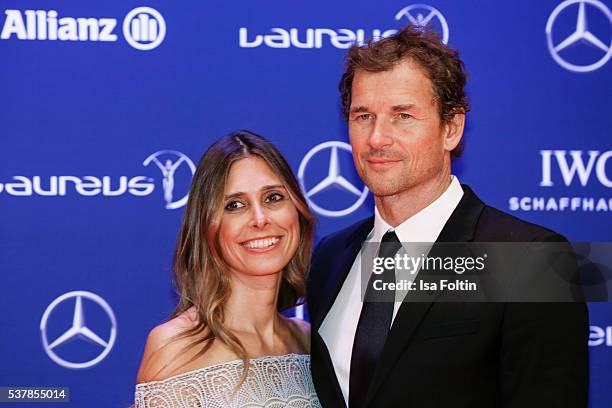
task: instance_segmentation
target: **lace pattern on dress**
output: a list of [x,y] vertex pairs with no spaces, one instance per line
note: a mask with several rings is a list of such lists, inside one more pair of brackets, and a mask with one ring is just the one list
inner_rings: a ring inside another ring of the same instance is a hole
[[136,408],[185,408],[200,407],[213,408],[230,407],[234,408],[257,407],[279,408],[283,407],[300,408],[317,408],[321,407],[315,392],[310,370],[310,355],[288,354],[279,356],[267,356],[251,359],[246,379],[239,389],[234,390],[242,375],[243,360],[236,360],[195,370],[174,376],[161,381],[154,381],[136,385],[135,404]]

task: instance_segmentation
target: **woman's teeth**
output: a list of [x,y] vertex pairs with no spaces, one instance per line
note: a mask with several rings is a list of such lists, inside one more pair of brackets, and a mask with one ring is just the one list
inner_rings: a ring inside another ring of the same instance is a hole
[[281,239],[274,237],[273,238],[257,240],[249,241],[243,245],[248,248],[257,249],[265,248],[275,244]]

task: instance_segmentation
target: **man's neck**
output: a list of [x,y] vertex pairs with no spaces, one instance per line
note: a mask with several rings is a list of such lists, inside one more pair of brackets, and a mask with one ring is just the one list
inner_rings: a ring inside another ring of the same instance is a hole
[[375,204],[378,211],[382,218],[392,227],[396,227],[428,206],[443,194],[449,186],[451,181],[450,173],[441,175],[441,176],[398,193],[398,194],[387,196],[374,196]]

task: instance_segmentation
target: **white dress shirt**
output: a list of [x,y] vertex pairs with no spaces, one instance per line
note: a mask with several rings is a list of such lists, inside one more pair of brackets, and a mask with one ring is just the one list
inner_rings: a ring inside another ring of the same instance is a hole
[[[344,399],[348,407],[348,400],[351,356],[357,326],[363,304],[361,296],[361,276],[360,260],[361,252],[356,258],[329,312],[323,321],[318,331],[327,346]],[[451,183],[444,193],[428,206],[399,225],[394,229],[401,242],[408,242],[431,243],[435,242],[447,221],[463,196],[463,189],[455,176],[451,176]],[[388,230],[393,229],[380,215],[377,208],[375,210],[374,228],[367,237],[366,242],[380,242],[383,236]],[[402,302],[398,301],[394,306],[392,324]]]

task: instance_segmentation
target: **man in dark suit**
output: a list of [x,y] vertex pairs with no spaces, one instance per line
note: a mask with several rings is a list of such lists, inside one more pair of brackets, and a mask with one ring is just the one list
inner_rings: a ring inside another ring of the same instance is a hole
[[370,302],[361,298],[360,257],[363,243],[436,242],[529,242],[564,241],[563,237],[549,230],[520,220],[486,205],[451,173],[451,157],[459,154],[468,104],[465,92],[466,74],[458,54],[444,45],[434,32],[408,27],[393,36],[350,49],[340,87],[357,172],[375,197],[375,215],[321,240],[314,253],[308,283],[309,309],[312,325],[312,374],[318,395],[324,407],[436,407],[471,408],[586,407],[588,391],[588,317],[584,303],[562,303],[444,302],[446,291],[440,291],[435,299],[422,302]]

